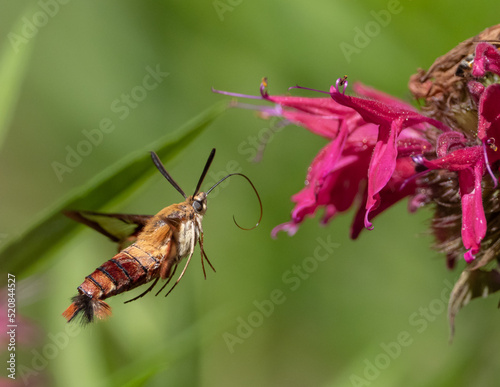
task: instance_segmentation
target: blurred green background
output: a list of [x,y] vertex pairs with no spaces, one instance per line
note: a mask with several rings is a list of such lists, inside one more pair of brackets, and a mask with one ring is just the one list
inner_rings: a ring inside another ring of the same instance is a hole
[[[308,165],[325,141],[299,127],[288,127],[273,136],[260,163],[251,163],[248,142],[270,124],[249,111],[234,109],[224,113],[165,166],[185,191],[193,190],[211,147],[218,149],[205,189],[233,163],[252,179],[261,194],[265,215],[258,229],[243,232],[232,223],[233,213],[242,225],[251,225],[259,215],[251,189],[237,178],[210,199],[204,223],[206,251],[218,272],[203,279],[198,250],[182,283],[167,299],[150,295],[124,306],[129,294],[109,299],[114,315],[109,321],[81,329],[68,327],[61,315],[83,278],[115,253],[115,246],[94,231],[80,227],[73,238],[62,240],[46,259],[18,274],[17,315],[26,319],[35,333],[18,338],[17,374],[19,385],[63,386],[495,386],[500,374],[495,358],[498,348],[500,319],[494,298],[472,302],[458,315],[455,342],[450,346],[444,296],[460,271],[447,272],[443,258],[429,248],[432,240],[426,233],[430,211],[409,215],[403,202],[375,220],[375,231],[362,233],[358,241],[348,240],[352,211],[321,228],[316,219],[307,220],[293,238],[281,233],[276,241],[269,236],[273,227],[289,219],[291,195],[302,188]],[[351,81],[358,80],[408,101],[407,80],[418,67],[428,68],[435,58],[499,20],[500,2],[478,10],[470,1],[265,1],[261,0],[171,1],[3,1],[0,17],[2,67],[0,113],[0,244],[24,232],[42,212],[119,160],[178,128],[214,104],[229,98],[211,93],[210,87],[257,95],[261,77],[268,76],[270,93],[285,93],[290,85],[298,84],[325,90],[345,73]],[[152,214],[182,198],[157,172],[125,199],[103,208],[107,211]],[[117,125],[75,168],[58,178],[52,163],[64,163],[69,147],[74,148],[107,116]],[[148,66],[169,74],[126,114],[115,101],[142,83]],[[358,30],[374,23],[376,13],[387,8],[398,9],[361,50],[346,58],[340,44],[353,44]],[[317,237],[340,245],[305,278],[288,283],[295,266],[306,264],[318,245]],[[277,293],[282,294],[270,310],[268,299]],[[259,305],[269,306],[265,314],[259,312]],[[30,28],[34,22],[44,26]]]

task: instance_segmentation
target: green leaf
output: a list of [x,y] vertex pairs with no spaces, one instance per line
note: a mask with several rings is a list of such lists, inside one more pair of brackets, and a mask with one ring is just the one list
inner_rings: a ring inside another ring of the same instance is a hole
[[187,123],[176,133],[167,135],[151,144],[141,150],[131,154],[97,175],[80,188],[77,189],[42,213],[29,229],[18,238],[7,242],[5,246],[0,252],[0,260],[5,271],[21,275],[31,270],[44,259],[48,257],[48,252],[60,244],[76,228],[77,223],[64,216],[61,212],[66,209],[98,209],[111,202],[127,196],[155,172],[149,152],[154,149],[164,162],[171,160],[193,140],[218,116],[226,109],[226,103],[215,105]]
[[133,375],[131,375],[130,379],[125,382],[121,381],[119,383],[121,384],[116,384],[117,386],[128,387],[141,387],[145,386],[148,381],[153,378],[156,374],[162,370],[162,367],[158,365],[154,366],[149,366],[149,368],[141,368],[137,370],[134,370]]
[[[0,54],[0,146],[0,150],[6,136],[21,90],[22,82],[26,74],[34,42],[30,40],[29,42],[21,47],[15,47],[8,41],[4,41],[4,46]],[[33,12],[31,4],[19,18],[14,25],[12,30],[17,31],[21,29],[23,17]]]

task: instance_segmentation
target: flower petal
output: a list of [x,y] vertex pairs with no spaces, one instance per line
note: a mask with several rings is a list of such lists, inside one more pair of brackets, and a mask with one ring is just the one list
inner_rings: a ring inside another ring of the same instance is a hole
[[[500,107],[499,103],[500,99],[500,84],[493,84],[486,88],[486,90],[482,93],[479,104],[478,138],[484,141],[493,138],[498,145],[500,145]],[[494,159],[492,160],[490,159],[492,163]]]
[[486,164],[484,160],[483,146],[475,146],[456,150],[441,158],[432,161],[422,160],[423,165],[431,169],[445,169],[458,172],[460,191],[462,206],[462,241],[467,251],[464,257],[467,262],[471,262],[479,251],[481,242],[486,234],[486,221],[482,199],[482,191],[481,184]]
[[500,76],[500,54],[496,47],[491,44],[485,42],[481,42],[477,44],[475,54],[473,67],[472,71],[472,75],[476,77],[483,77],[488,72],[492,72]]
[[370,212],[378,207],[380,201],[380,197],[379,193],[385,186],[390,179],[394,171],[396,164],[397,153],[396,142],[396,138],[398,131],[397,127],[401,125],[401,120],[395,120],[392,124],[393,128],[387,133],[389,138],[383,138],[378,141],[374,149],[373,155],[370,162],[368,173],[368,194],[366,204],[366,211],[364,223],[366,228],[373,229],[373,225],[368,219]]
[[398,154],[396,145],[396,141],[403,129],[426,123],[444,131],[451,131],[448,127],[441,122],[422,115],[409,106],[404,106],[402,102],[398,101],[394,102],[389,98],[382,98],[386,103],[379,101],[347,96],[339,92],[332,86],[330,91],[332,99],[339,103],[353,108],[361,115],[366,122],[370,122],[379,125],[379,131],[378,140],[374,150],[368,173],[368,195],[366,204],[365,227],[372,229],[373,226],[369,220],[369,212],[376,209],[380,202],[379,193],[388,182],[394,170]]
[[[414,163],[408,158],[397,159],[395,172],[386,186],[379,192],[380,200],[380,205],[375,209],[369,212],[369,218],[367,218],[368,211],[364,206],[360,206],[357,211],[352,224],[350,235],[352,239],[356,239],[365,226],[366,219],[372,220],[378,215],[402,199],[415,194],[417,186],[416,180],[411,178],[415,173]],[[368,189],[365,189],[364,200],[365,202],[368,195]]]
[[277,237],[278,232],[283,231],[287,232],[289,236],[293,236],[297,231],[299,226],[299,224],[292,221],[291,221],[279,225],[273,228],[272,232],[271,230],[271,235],[273,239],[276,239]]
[[458,171],[467,169],[472,167],[483,159],[483,150],[482,146],[475,146],[466,148],[458,149],[438,159],[432,160],[422,160],[422,164],[429,169],[446,169],[452,171]]
[[478,253],[480,249],[480,245],[482,240],[486,234],[487,225],[482,200],[482,194],[481,183],[484,170],[484,164],[478,163],[473,167],[463,170],[459,172],[460,193],[462,202],[462,240],[465,247],[468,251],[463,256],[468,263],[475,259],[474,255]]

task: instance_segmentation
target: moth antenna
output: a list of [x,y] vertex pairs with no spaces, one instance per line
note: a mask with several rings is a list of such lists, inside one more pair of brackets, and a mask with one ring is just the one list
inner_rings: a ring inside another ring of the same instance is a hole
[[170,175],[166,170],[158,156],[155,152],[151,151],[151,155],[153,162],[162,175],[166,178],[173,187],[186,199],[187,199],[187,197],[183,190],[180,187]]
[[253,189],[256,195],[259,202],[260,210],[260,216],[258,221],[254,227],[248,228],[241,227],[236,221],[234,215],[233,216],[233,220],[237,227],[243,230],[251,230],[257,227],[260,223],[262,219],[263,213],[263,211],[262,202],[257,190],[249,178],[245,175],[241,173],[231,173],[233,174],[229,174],[221,179],[210,188],[206,193],[207,197],[211,191],[221,183],[228,178],[232,176],[237,175],[244,177],[249,183]]
[[216,150],[217,149],[213,148],[208,158],[203,171],[201,175],[197,185],[195,191],[193,195],[194,196],[198,193],[202,183],[210,167],[215,155]]

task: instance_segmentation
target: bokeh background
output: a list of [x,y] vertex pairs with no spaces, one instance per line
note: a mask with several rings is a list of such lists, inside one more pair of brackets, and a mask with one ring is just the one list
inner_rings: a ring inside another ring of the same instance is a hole
[[[445,300],[459,272],[447,272],[443,257],[429,249],[432,239],[426,232],[430,211],[409,215],[403,202],[376,218],[374,232],[364,231],[356,242],[347,238],[353,211],[341,215],[326,227],[320,227],[317,219],[307,220],[293,238],[281,233],[276,241],[269,236],[273,227],[289,219],[291,195],[302,188],[308,164],[326,141],[301,128],[290,126],[271,137],[260,163],[251,163],[251,141],[271,125],[248,110],[233,109],[226,112],[167,164],[167,169],[188,193],[195,185],[211,147],[218,149],[206,187],[228,171],[228,162],[238,166],[258,187],[264,206],[264,218],[258,229],[244,232],[233,225],[233,213],[242,225],[251,225],[259,215],[251,189],[236,178],[209,201],[209,209],[204,221],[206,251],[218,272],[203,279],[198,250],[183,281],[167,299],[150,295],[125,306],[126,294],[109,299],[114,315],[109,321],[70,331],[61,315],[84,277],[115,253],[115,246],[96,232],[80,227],[71,239],[62,240],[46,259],[17,276],[17,316],[27,323],[17,342],[17,381],[18,385],[57,386],[493,386],[500,375],[497,362],[500,318],[494,298],[474,301],[458,314],[456,338],[450,346]],[[498,22],[500,2],[479,8],[470,1],[271,1],[257,0],[163,1],[1,1],[0,42],[2,56],[14,62],[2,85],[2,130],[0,156],[0,244],[22,233],[42,212],[85,183],[102,170],[177,128],[214,104],[230,98],[211,93],[210,87],[257,95],[261,77],[268,76],[270,93],[286,93],[289,86],[297,84],[325,90],[343,74],[408,101],[407,79],[419,66],[424,68],[461,41]],[[182,197],[157,173],[131,195],[103,209],[107,211],[153,214]],[[104,117],[112,118],[117,126],[71,171],[58,178],[52,166],[55,161],[63,164],[69,149],[85,139],[82,131],[95,129]],[[141,84],[149,66],[170,74],[122,119],[111,104]],[[376,21],[375,13],[389,9],[397,9],[363,48],[346,58],[340,45],[354,45],[357,31]],[[301,267],[318,247],[318,237],[339,244],[326,260],[311,268],[307,277],[287,283],[295,266]],[[279,291],[281,302],[262,314],[257,308]],[[41,11],[48,18],[29,38],[29,26]],[[11,385],[3,369],[1,385]]]

